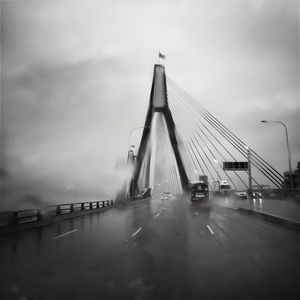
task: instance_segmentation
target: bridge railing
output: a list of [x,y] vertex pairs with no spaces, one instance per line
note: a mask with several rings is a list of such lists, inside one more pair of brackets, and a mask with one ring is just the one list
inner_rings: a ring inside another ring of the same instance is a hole
[[55,214],[57,215],[61,215],[68,214],[81,211],[97,209],[113,205],[115,201],[111,200],[106,200],[102,201],[82,202],[67,204],[59,204],[55,206]]
[[52,217],[65,215],[69,215],[86,211],[90,211],[95,210],[114,205],[114,200],[104,200],[100,201],[79,202],[75,203],[66,203],[54,205],[49,206],[42,210],[40,209],[31,209],[3,212],[0,213],[0,228],[21,224],[30,223],[40,221],[48,217]]
[[26,210],[22,210],[16,211],[13,213],[14,220],[14,223],[16,223],[20,224],[29,222],[38,221],[42,219],[42,214],[40,210],[38,209],[30,209]]

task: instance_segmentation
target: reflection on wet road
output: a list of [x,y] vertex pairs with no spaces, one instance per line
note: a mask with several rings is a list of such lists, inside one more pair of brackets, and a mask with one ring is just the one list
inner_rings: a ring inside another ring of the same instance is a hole
[[59,222],[51,226],[23,232],[2,238],[1,248],[2,266],[2,299],[60,299],[295,299],[299,298],[299,233],[222,207],[212,205],[213,201],[205,203],[193,203],[182,197],[176,197],[166,200],[153,197],[151,201],[143,201],[121,206],[102,212]]

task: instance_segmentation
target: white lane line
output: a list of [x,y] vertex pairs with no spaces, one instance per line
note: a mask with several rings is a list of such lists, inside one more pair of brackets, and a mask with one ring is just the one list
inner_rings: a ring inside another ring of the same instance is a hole
[[140,227],[137,231],[132,234],[132,238],[133,237],[139,233],[142,229],[142,227]]
[[208,225],[206,225],[206,226],[212,235],[214,235],[214,233],[210,226]]
[[154,215],[154,218],[158,218],[156,217],[160,216],[160,213],[156,213],[158,214]]
[[70,231],[60,235],[53,237],[53,239],[57,239],[72,233],[78,231],[78,229],[76,229],[71,231]]

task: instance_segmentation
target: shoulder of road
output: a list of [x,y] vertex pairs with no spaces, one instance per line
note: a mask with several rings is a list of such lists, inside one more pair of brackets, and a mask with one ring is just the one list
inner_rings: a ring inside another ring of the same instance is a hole
[[232,197],[226,198],[218,198],[214,199],[215,203],[221,206],[236,210],[242,213],[250,214],[291,228],[300,230],[300,207],[299,202],[291,199],[251,199],[236,199]]

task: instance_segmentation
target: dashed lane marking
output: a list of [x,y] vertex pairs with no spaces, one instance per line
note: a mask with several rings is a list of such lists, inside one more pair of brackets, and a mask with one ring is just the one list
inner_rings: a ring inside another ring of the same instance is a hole
[[206,225],[206,226],[212,235],[214,235],[214,233],[210,226],[208,225]]
[[132,238],[133,237],[139,233],[142,229],[142,227],[140,227],[137,231],[132,234]]
[[53,239],[57,239],[63,237],[79,230],[77,229],[70,231],[60,235],[53,237]]

